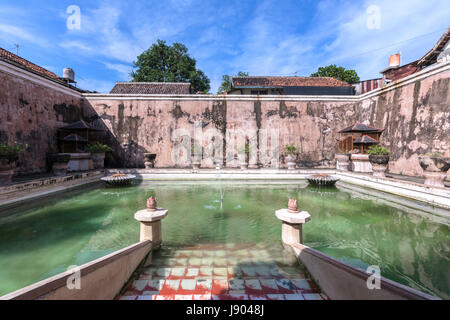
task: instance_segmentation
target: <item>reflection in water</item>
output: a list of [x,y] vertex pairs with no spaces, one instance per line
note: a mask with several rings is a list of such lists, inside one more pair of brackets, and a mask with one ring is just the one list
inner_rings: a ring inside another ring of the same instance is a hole
[[163,222],[163,242],[166,247],[193,245],[201,243],[257,243],[263,246],[281,242],[281,225],[274,215],[275,210],[286,207],[289,197],[297,197],[300,208],[310,212],[312,219],[304,228],[304,239],[306,244],[354,266],[365,269],[370,265],[379,265],[383,276],[423,291],[445,298],[450,298],[449,272],[450,268],[450,233],[448,225],[435,223],[443,219],[431,220],[434,209],[381,194],[374,197],[371,191],[364,193],[353,190],[348,185],[340,184],[334,189],[313,189],[303,181],[288,184],[277,182],[253,182],[223,183],[220,179],[213,183],[147,182],[125,189],[97,189],[50,203],[39,205],[20,216],[0,220],[0,294],[6,293],[65,270],[70,265],[79,265],[136,242],[139,238],[139,224],[134,219],[134,213],[145,206],[147,198],[151,195],[156,196],[159,205],[169,209],[169,215]]

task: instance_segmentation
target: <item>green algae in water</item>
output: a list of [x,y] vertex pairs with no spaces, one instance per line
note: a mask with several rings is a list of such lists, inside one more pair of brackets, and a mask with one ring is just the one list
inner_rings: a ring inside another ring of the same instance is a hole
[[304,181],[295,184],[233,183],[162,183],[150,182],[124,189],[102,188],[55,200],[50,203],[36,203],[35,208],[27,210],[20,215],[0,219],[0,296],[66,270],[73,265],[80,265],[139,241],[139,223],[134,220],[134,213],[145,207],[147,198],[152,195],[157,197],[158,205],[169,209],[169,215],[163,222],[163,244],[168,247],[179,247],[204,243],[253,243],[268,244],[279,243],[281,238],[281,223],[274,215],[275,210],[286,207],[289,197],[296,197],[302,210],[310,212],[312,219],[304,228],[304,238],[305,244],[359,268],[365,269],[372,264],[380,266],[383,276],[428,293],[445,298],[450,298],[450,232],[448,226],[436,223],[425,217],[411,213],[407,207],[396,205],[389,205],[377,198],[350,191],[342,187],[325,191],[307,187]]

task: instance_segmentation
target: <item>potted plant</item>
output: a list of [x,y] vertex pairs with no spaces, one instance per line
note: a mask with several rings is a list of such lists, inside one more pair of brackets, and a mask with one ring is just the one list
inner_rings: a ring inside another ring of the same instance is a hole
[[294,170],[296,167],[297,158],[299,153],[300,153],[300,149],[291,144],[285,146],[284,150],[286,162],[289,170]]
[[372,165],[373,175],[375,177],[379,177],[384,178],[386,177],[385,172],[386,172],[390,157],[390,151],[384,147],[383,147],[379,145],[375,145],[377,146],[373,146],[368,149],[367,154],[369,154],[369,160]]
[[10,183],[15,170],[18,158],[20,153],[28,147],[28,145],[23,146],[16,143],[12,146],[5,143],[0,143],[0,185],[6,184]]
[[243,170],[247,170],[248,168],[249,162],[250,148],[250,144],[246,142],[243,148],[239,150],[240,166],[240,168]]
[[150,169],[155,167],[155,161],[157,156],[156,154],[148,153],[144,153],[144,164],[146,169]]
[[94,162],[94,169],[104,168],[105,153],[108,152],[112,151],[112,150],[108,145],[100,143],[101,142],[90,143],[86,148],[86,150],[91,153],[93,162]]
[[444,154],[440,152],[433,152],[419,156],[419,161],[420,165],[424,171],[425,182],[424,183],[425,185],[441,187],[445,187],[444,182],[448,171],[450,167],[450,157],[444,157]]
[[58,153],[54,153],[49,155],[50,161],[52,164],[52,171],[54,175],[59,176],[63,176],[67,174],[68,168],[69,163],[71,159],[71,155],[70,154]]

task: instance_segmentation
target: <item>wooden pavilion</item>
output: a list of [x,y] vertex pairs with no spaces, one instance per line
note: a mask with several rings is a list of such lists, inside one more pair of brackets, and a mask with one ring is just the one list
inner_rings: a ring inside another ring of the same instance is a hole
[[339,141],[339,152],[344,153],[349,153],[354,150],[359,150],[360,154],[364,154],[367,152],[368,148],[374,145],[379,144],[380,138],[384,130],[357,122],[356,123],[339,131],[341,138]]

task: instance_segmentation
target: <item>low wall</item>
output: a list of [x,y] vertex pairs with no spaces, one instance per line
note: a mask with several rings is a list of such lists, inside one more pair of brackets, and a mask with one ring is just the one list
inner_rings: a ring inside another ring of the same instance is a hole
[[337,260],[318,251],[298,243],[291,246],[298,259],[304,264],[315,281],[324,292],[333,300],[440,300],[437,298],[381,277],[380,282],[380,289],[369,290],[367,286],[367,282],[369,275],[364,271]]
[[0,300],[112,300],[117,296],[132,274],[151,250],[153,244],[149,241],[144,241],[113,253],[109,255],[86,264],[79,267],[80,275],[80,290],[75,289],[71,290],[67,287],[67,283],[73,273],[69,272],[65,272],[14,292],[0,298]]

